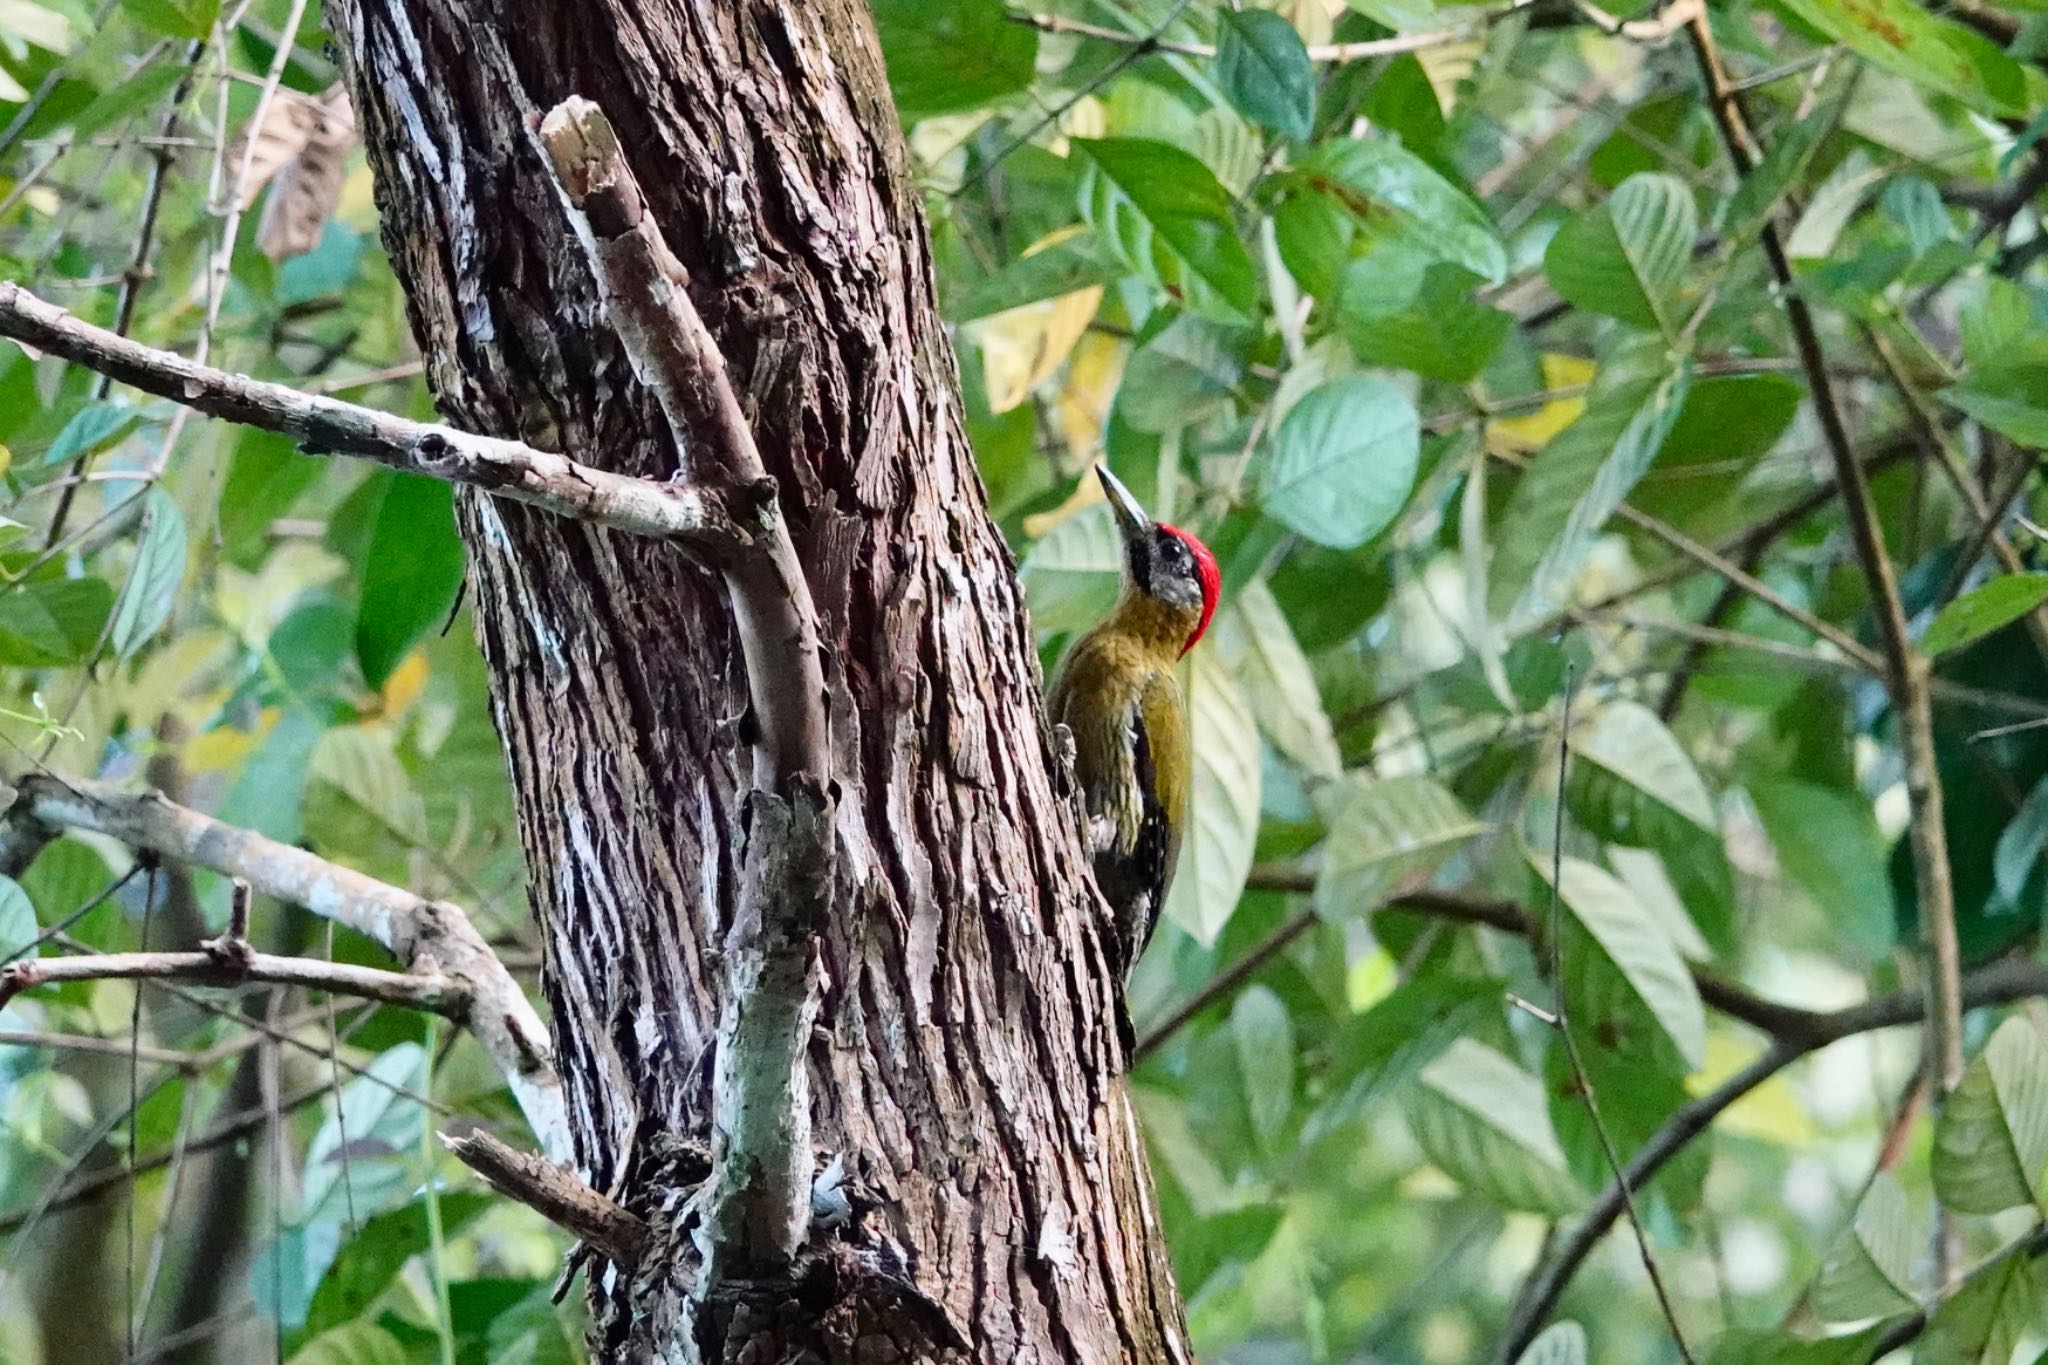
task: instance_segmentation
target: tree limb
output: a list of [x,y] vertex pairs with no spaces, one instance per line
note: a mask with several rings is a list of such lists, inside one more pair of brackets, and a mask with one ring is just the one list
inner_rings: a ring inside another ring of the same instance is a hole
[[527,1206],[616,1263],[629,1265],[636,1261],[647,1237],[646,1221],[580,1180],[572,1171],[538,1154],[519,1151],[488,1132],[472,1125],[466,1129],[452,1128],[436,1134],[443,1145],[496,1191]]
[[535,129],[604,296],[607,315],[641,381],[657,396],[690,476],[763,491],[757,533],[744,550],[719,557],[743,651],[756,734],[753,790],[747,798],[737,906],[725,944],[725,981],[712,1075],[712,1173],[702,1199],[700,1295],[754,1268],[775,1271],[793,1259],[808,1232],[814,1168],[808,1052],[823,981],[820,939],[831,904],[833,803],[817,620],[812,598],[786,525],[775,514],[774,489],[718,347],[688,295],[688,276],[653,220],[612,126],[594,103],[573,96],[550,111]]
[[84,322],[10,281],[0,281],[0,334],[199,412],[290,436],[309,454],[353,456],[533,505],[554,513],[632,533],[715,548],[746,538],[724,492],[621,476],[516,442],[462,432],[442,424],[427,424],[220,370],[130,340]]
[[[401,996],[392,1002],[430,1008],[466,1025],[511,1086],[532,1129],[550,1154],[566,1160],[571,1155],[567,1120],[547,1030],[522,990],[458,906],[425,899],[299,849],[222,822],[151,792],[133,793],[99,781],[32,775],[22,778],[5,824],[19,840],[31,839],[24,829],[72,828],[100,833],[136,847],[248,882],[255,891],[342,924],[374,940],[405,964],[409,974],[443,982],[442,1007]],[[44,959],[33,965],[46,969],[58,964]],[[328,990],[319,981],[292,981]]]

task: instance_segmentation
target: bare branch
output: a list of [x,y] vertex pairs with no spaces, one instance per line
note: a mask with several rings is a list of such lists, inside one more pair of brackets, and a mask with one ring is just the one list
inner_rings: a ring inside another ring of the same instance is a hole
[[[1682,1106],[1631,1156],[1618,1179],[1603,1190],[1576,1225],[1556,1243],[1523,1284],[1497,1358],[1505,1365],[1516,1360],[1546,1322],[1579,1266],[1611,1228],[1624,1207],[1624,1188],[1641,1188],[1727,1108],[1797,1060],[1844,1038],[1885,1028],[1924,1023],[1929,1003],[1923,994],[1907,990],[1850,1008],[1812,1015],[1802,1030],[1778,1036],[1755,1060],[1715,1090]],[[2048,966],[2013,958],[1984,967],[1965,978],[1962,995],[1966,1008],[1998,1005],[2048,995]]]
[[[1513,0],[1508,4],[1460,24],[1381,39],[1309,45],[1306,49],[1311,62],[1338,64],[1416,52],[1480,37],[1491,24],[1532,4],[1536,0]],[[1064,34],[1121,44],[1143,53],[1160,52],[1211,60],[1219,51],[1214,44],[1167,39],[1156,33],[1134,33],[1050,13],[1012,14],[1008,16],[1012,21],[1047,33]],[[1613,21],[1621,29],[1632,27]]]
[[466,1130],[453,1128],[436,1134],[443,1145],[496,1191],[530,1208],[617,1263],[630,1264],[636,1261],[647,1238],[647,1224],[637,1215],[586,1184],[567,1168],[538,1154],[519,1151],[483,1129],[472,1126]]
[[651,216],[611,125],[594,103],[573,96],[550,111],[535,129],[605,297],[607,314],[641,381],[658,397],[690,477],[764,491],[756,535],[746,549],[720,558],[746,663],[750,703],[757,726],[753,791],[746,801],[741,881],[724,955],[725,980],[712,1077],[712,1172],[704,1197],[700,1241],[706,1290],[740,1267],[785,1265],[801,1247],[808,1227],[814,1163],[808,1053],[822,982],[820,937],[833,897],[832,805],[822,669],[815,607],[786,526],[774,514],[774,489],[717,346],[688,295],[688,276]]
[[466,983],[441,974],[413,974],[250,951],[235,959],[212,951],[191,952],[134,952],[72,957],[20,959],[0,969],[0,1007],[21,991],[46,985],[99,980],[165,980],[213,986],[230,986],[258,983],[298,986],[423,1010],[456,1019],[467,1017],[473,995]]
[[632,533],[716,548],[743,538],[722,492],[621,476],[516,442],[462,432],[442,424],[427,424],[223,371],[127,339],[84,322],[10,281],[0,281],[0,335],[64,358],[139,389],[209,415],[289,435],[311,454],[352,456],[505,497],[558,514]]
[[[546,1028],[519,986],[458,906],[426,899],[250,831],[231,826],[151,792],[132,793],[103,782],[33,775],[23,778],[7,823],[97,831],[135,847],[247,881],[255,891],[334,921],[372,938],[403,962],[413,976],[441,981],[449,1007],[435,1010],[466,1025],[512,1087],[533,1130],[550,1154],[566,1160],[570,1151],[567,1121]],[[392,1002],[419,1005],[402,994]]]
[[[1930,662],[1914,647],[1896,575],[1864,470],[1856,455],[1810,306],[1793,272],[1775,221],[1765,220],[1760,239],[1779,290],[1826,445],[1832,456],[1858,558],[1866,578],[1886,664],[1885,680],[1899,729],[1911,815],[1907,831],[1916,873],[1917,904],[1929,959],[1927,1024],[1933,1045],[1929,1049],[1937,1105],[1959,1084],[1964,1070],[1960,957],[1942,792],[1934,751]],[[1739,173],[1749,175],[1761,158],[1760,148],[1722,63],[1705,10],[1692,15],[1687,31],[1729,159]],[[1936,1280],[1944,1283],[1952,1266],[1953,1228],[1944,1213],[1937,1241]]]

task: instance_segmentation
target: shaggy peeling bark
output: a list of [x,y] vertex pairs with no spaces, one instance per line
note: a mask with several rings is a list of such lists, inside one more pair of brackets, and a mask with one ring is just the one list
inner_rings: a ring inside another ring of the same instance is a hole
[[841,1163],[849,1207],[811,1226],[797,1284],[759,1284],[701,1307],[692,1302],[698,1258],[682,1220],[708,1115],[706,1049],[728,1009],[722,952],[743,901],[741,855],[755,726],[724,592],[674,549],[472,496],[462,505],[497,719],[512,763],[577,1158],[592,1183],[649,1223],[638,1264],[594,1271],[590,1288],[601,1356],[1037,1361],[1185,1360],[1184,1331],[1128,1098],[1095,895],[1046,769],[1036,664],[1010,557],[988,516],[959,420],[952,354],[937,316],[926,237],[865,10],[844,0],[602,0],[546,7],[459,0],[344,0],[329,11],[363,125],[390,247],[439,401],[452,423],[628,475],[662,478],[694,466],[614,330],[532,129],[543,112],[578,94],[609,113],[655,223],[689,274],[691,299],[724,357],[817,606],[832,753],[833,863],[809,1060],[815,1165]]

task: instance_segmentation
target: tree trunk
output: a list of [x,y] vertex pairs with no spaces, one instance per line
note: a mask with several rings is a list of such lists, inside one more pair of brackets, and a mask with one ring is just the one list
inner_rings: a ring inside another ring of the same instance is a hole
[[757,1285],[695,1313],[687,1301],[697,1256],[667,1210],[702,1170],[686,1140],[704,1136],[707,1046],[720,1020],[720,947],[734,914],[749,721],[739,651],[718,583],[668,547],[470,496],[462,505],[481,638],[519,803],[559,1054],[579,1158],[593,1183],[650,1218],[663,1251],[629,1275],[599,1267],[589,1276],[600,1358],[896,1360],[1185,1360],[1184,1329],[1130,1102],[1095,892],[1047,770],[1035,657],[1011,558],[988,514],[959,416],[954,360],[936,308],[926,232],[866,8],[849,0],[592,0],[552,5],[466,0],[348,0],[330,8],[375,170],[386,238],[441,407],[456,425],[531,442],[619,472],[664,478],[680,464],[655,401],[633,378],[529,127],[542,111],[577,93],[608,113],[748,407],[820,612],[837,791],[837,894],[823,950],[827,976],[811,1063],[819,1160],[842,1159],[854,1217],[814,1236],[797,1283]]

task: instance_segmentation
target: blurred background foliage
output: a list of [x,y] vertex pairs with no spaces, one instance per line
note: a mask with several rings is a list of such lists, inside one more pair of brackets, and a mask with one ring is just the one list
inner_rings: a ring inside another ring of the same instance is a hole
[[[1143,1059],[1135,1074],[1172,1250],[1204,1360],[1446,1363],[1492,1359],[1524,1278],[1613,1174],[1586,1092],[1623,1157],[1770,1042],[1715,986],[1815,1011],[1920,987],[1906,795],[1865,578],[1762,237],[1771,223],[1821,328],[1832,395],[1865,465],[1920,648],[1936,659],[1936,742],[1966,962],[2036,959],[2048,878],[2048,729],[2011,728],[2048,715],[2036,451],[2048,443],[2048,295],[2044,295],[2048,16],[2033,0],[1716,2],[1707,18],[1762,155],[1738,175],[1705,93],[1686,0],[1661,9],[1546,0],[1448,8],[1423,0],[877,0],[878,26],[928,214],[974,442],[993,509],[1017,552],[1047,662],[1115,593],[1115,533],[1087,469],[1099,460],[1219,552],[1227,605],[1188,669],[1199,766],[1192,831],[1165,928],[1131,988]],[[201,420],[8,346],[0,356],[0,764],[153,783],[199,808],[468,909],[518,971],[535,970],[517,839],[444,486],[306,458],[280,438]],[[427,1132],[445,1112],[520,1122],[496,1074],[468,1039],[357,1001],[94,984],[23,994],[0,1017],[0,1360],[562,1361],[582,1358],[576,1308],[548,1304],[564,1244],[531,1214],[482,1195]],[[273,0],[0,0],[0,272],[98,323],[218,365],[415,416],[431,413],[318,6]],[[2034,1003],[1970,1016],[1971,1078],[1938,1128],[1913,1100],[1918,1030],[1856,1032],[1751,1089],[1637,1194],[1640,1225],[1697,1360],[1863,1362],[1934,1296],[1925,1249],[1933,1193],[1960,1212],[1969,1277],[1897,1359],[2019,1365],[2048,1358],[2039,1226],[2048,1205],[2048,1016]],[[71,835],[0,890],[0,956],[185,946],[224,924],[224,884]],[[1625,1222],[1584,1265],[1531,1358],[1560,1364],[1680,1359]],[[258,946],[382,964],[376,946],[286,907],[258,906]],[[1554,938],[1580,1066],[1551,1024]]]

